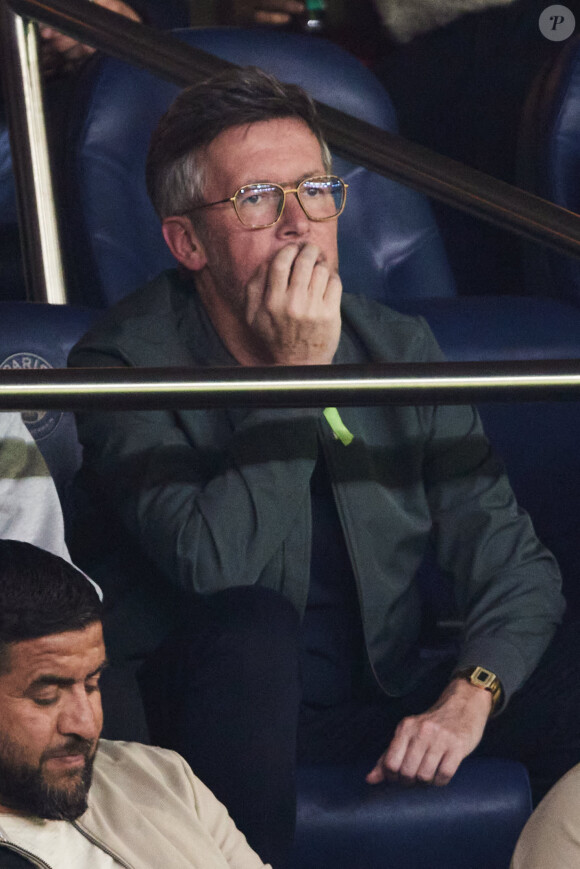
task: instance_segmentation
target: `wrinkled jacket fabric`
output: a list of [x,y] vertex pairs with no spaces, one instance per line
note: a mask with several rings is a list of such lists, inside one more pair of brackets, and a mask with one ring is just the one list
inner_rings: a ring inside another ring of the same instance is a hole
[[[226,409],[85,413],[77,415],[86,471],[107,491],[125,526],[167,579],[186,593],[208,594],[231,586],[257,583],[283,592],[302,613],[308,592],[311,532],[310,479],[320,447],[324,451],[356,581],[369,660],[377,680],[389,695],[408,693],[433,664],[418,652],[422,602],[415,576],[431,540],[441,569],[452,578],[456,605],[464,627],[457,666],[482,665],[500,676],[506,699],[528,677],[546,647],[563,612],[559,571],[551,554],[537,541],[528,515],[519,509],[500,462],[493,456],[474,409],[468,406],[382,407],[340,408],[341,418],[355,438],[348,447],[335,438],[320,409]],[[220,341],[190,281],[170,270],[117,305],[71,352],[72,366],[214,366],[236,364]],[[367,299],[344,294],[342,304],[343,329],[334,364],[378,362],[439,362],[443,357],[424,319],[405,316]]]
[[[74,824],[88,838],[128,869],[158,869],[165,866],[175,869],[270,869],[249,846],[244,836],[236,827],[224,807],[192,772],[184,760],[175,752],[134,743],[101,740],[95,760],[92,783],[88,798],[88,809]],[[0,866],[15,866],[45,865],[14,852],[0,838]]]

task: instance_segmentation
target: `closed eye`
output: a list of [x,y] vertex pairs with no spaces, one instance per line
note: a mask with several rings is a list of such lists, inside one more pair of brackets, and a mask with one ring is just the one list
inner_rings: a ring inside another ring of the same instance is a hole
[[55,704],[58,700],[58,694],[50,697],[31,697],[32,701],[38,706],[50,706]]
[[95,682],[86,683],[85,688],[86,693],[91,694],[89,693],[100,692],[100,684],[98,680]]

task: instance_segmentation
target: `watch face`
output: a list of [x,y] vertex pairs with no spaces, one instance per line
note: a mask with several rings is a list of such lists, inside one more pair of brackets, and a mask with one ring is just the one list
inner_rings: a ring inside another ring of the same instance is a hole
[[470,676],[470,681],[473,685],[493,691],[498,687],[499,687],[497,678],[494,673],[480,666],[474,668]]

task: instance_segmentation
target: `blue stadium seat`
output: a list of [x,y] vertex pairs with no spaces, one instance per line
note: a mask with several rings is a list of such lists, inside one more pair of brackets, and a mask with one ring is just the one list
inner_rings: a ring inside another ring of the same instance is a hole
[[[97,313],[86,309],[55,305],[46,305],[14,301],[2,301],[0,305],[0,369],[30,369],[66,368],[67,357],[71,348],[88,329]],[[23,413],[24,421],[38,444],[57,487],[65,515],[65,520],[72,518],[73,508],[71,490],[73,478],[81,463],[81,449],[77,439],[74,415],[69,412],[31,410]]]
[[12,166],[8,126],[0,105],[0,231],[7,225],[14,224],[17,219],[15,193],[12,172]]
[[[542,70],[530,91],[524,109],[521,127],[517,168],[519,185],[573,212],[580,213],[580,36],[569,40],[552,63]],[[523,247],[525,275],[528,293],[572,302],[580,304],[580,259],[563,256],[547,248],[526,243]]]
[[[335,157],[335,167],[350,184],[346,209],[339,222],[339,245],[343,283],[348,290],[371,296],[406,311],[423,313],[433,325],[449,358],[560,358],[570,354],[580,327],[580,311],[566,304],[501,295],[458,297],[439,232],[426,199],[408,188]],[[69,135],[67,167],[69,184],[63,216],[66,226],[69,271],[73,278],[75,300],[95,306],[108,306],[173,263],[145,189],[143,173],[149,135],[178,88],[115,59],[102,59],[87,69],[76,95]],[[187,42],[236,63],[250,62],[306,87],[317,98],[389,131],[396,131],[396,120],[390,99],[375,77],[352,56],[332,43],[317,39],[315,52],[310,37],[235,28],[178,30],[177,35]]]
[[[526,821],[529,811],[527,776],[521,766],[501,759],[467,758],[446,788],[406,788],[400,785],[369,786],[363,780],[369,766],[304,767],[298,771],[298,817],[293,869],[386,869],[507,869],[514,846],[514,833],[518,826]],[[493,843],[489,840],[493,829]]]
[[6,299],[11,298],[15,299],[24,298],[24,281],[22,273],[20,253],[20,241],[18,227],[16,201],[8,127],[0,99],[0,271],[2,278],[2,285],[0,289],[0,297]]
[[[106,58],[88,69],[78,92],[69,139],[70,178],[67,233],[74,255],[71,259],[79,302],[107,306],[173,263],[162,238],[159,225],[144,187],[144,164],[151,131],[179,88],[116,60]],[[336,169],[351,184],[347,209],[339,222],[339,244],[345,285],[364,285],[364,292],[377,298],[393,300],[407,296],[452,297],[456,291],[437,229],[425,199],[407,188],[337,158]],[[311,37],[232,28],[182,30],[177,33],[182,40],[234,62],[259,65],[287,80],[304,85],[316,97],[388,130],[397,128],[391,102],[374,76],[353,57],[331,43],[319,39],[313,52]]]
[[[0,299],[24,299],[26,294],[21,258],[16,199],[16,195],[8,128],[2,95],[0,87],[0,273],[2,277],[0,292]],[[142,0],[136,4],[138,10],[146,16],[148,25],[163,29],[168,29],[187,26],[189,22],[189,6],[187,0]],[[59,79],[55,81],[49,81],[45,89],[48,117],[55,117],[54,124],[59,130],[61,113],[66,111],[69,82]],[[57,137],[52,146],[56,149],[60,143]],[[58,178],[54,178],[55,184],[58,185]]]

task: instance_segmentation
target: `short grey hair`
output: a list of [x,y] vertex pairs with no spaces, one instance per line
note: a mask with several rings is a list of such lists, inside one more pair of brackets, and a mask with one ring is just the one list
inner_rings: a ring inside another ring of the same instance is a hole
[[316,108],[310,96],[298,85],[281,83],[277,78],[254,67],[236,67],[198,84],[188,87],[178,95],[153,132],[146,163],[146,179],[149,196],[160,219],[175,215],[186,214],[194,207],[203,203],[206,167],[204,153],[208,146],[219,134],[232,127],[281,118],[296,118],[305,122],[320,144],[322,160],[326,173],[331,171],[332,157],[323,136]]

